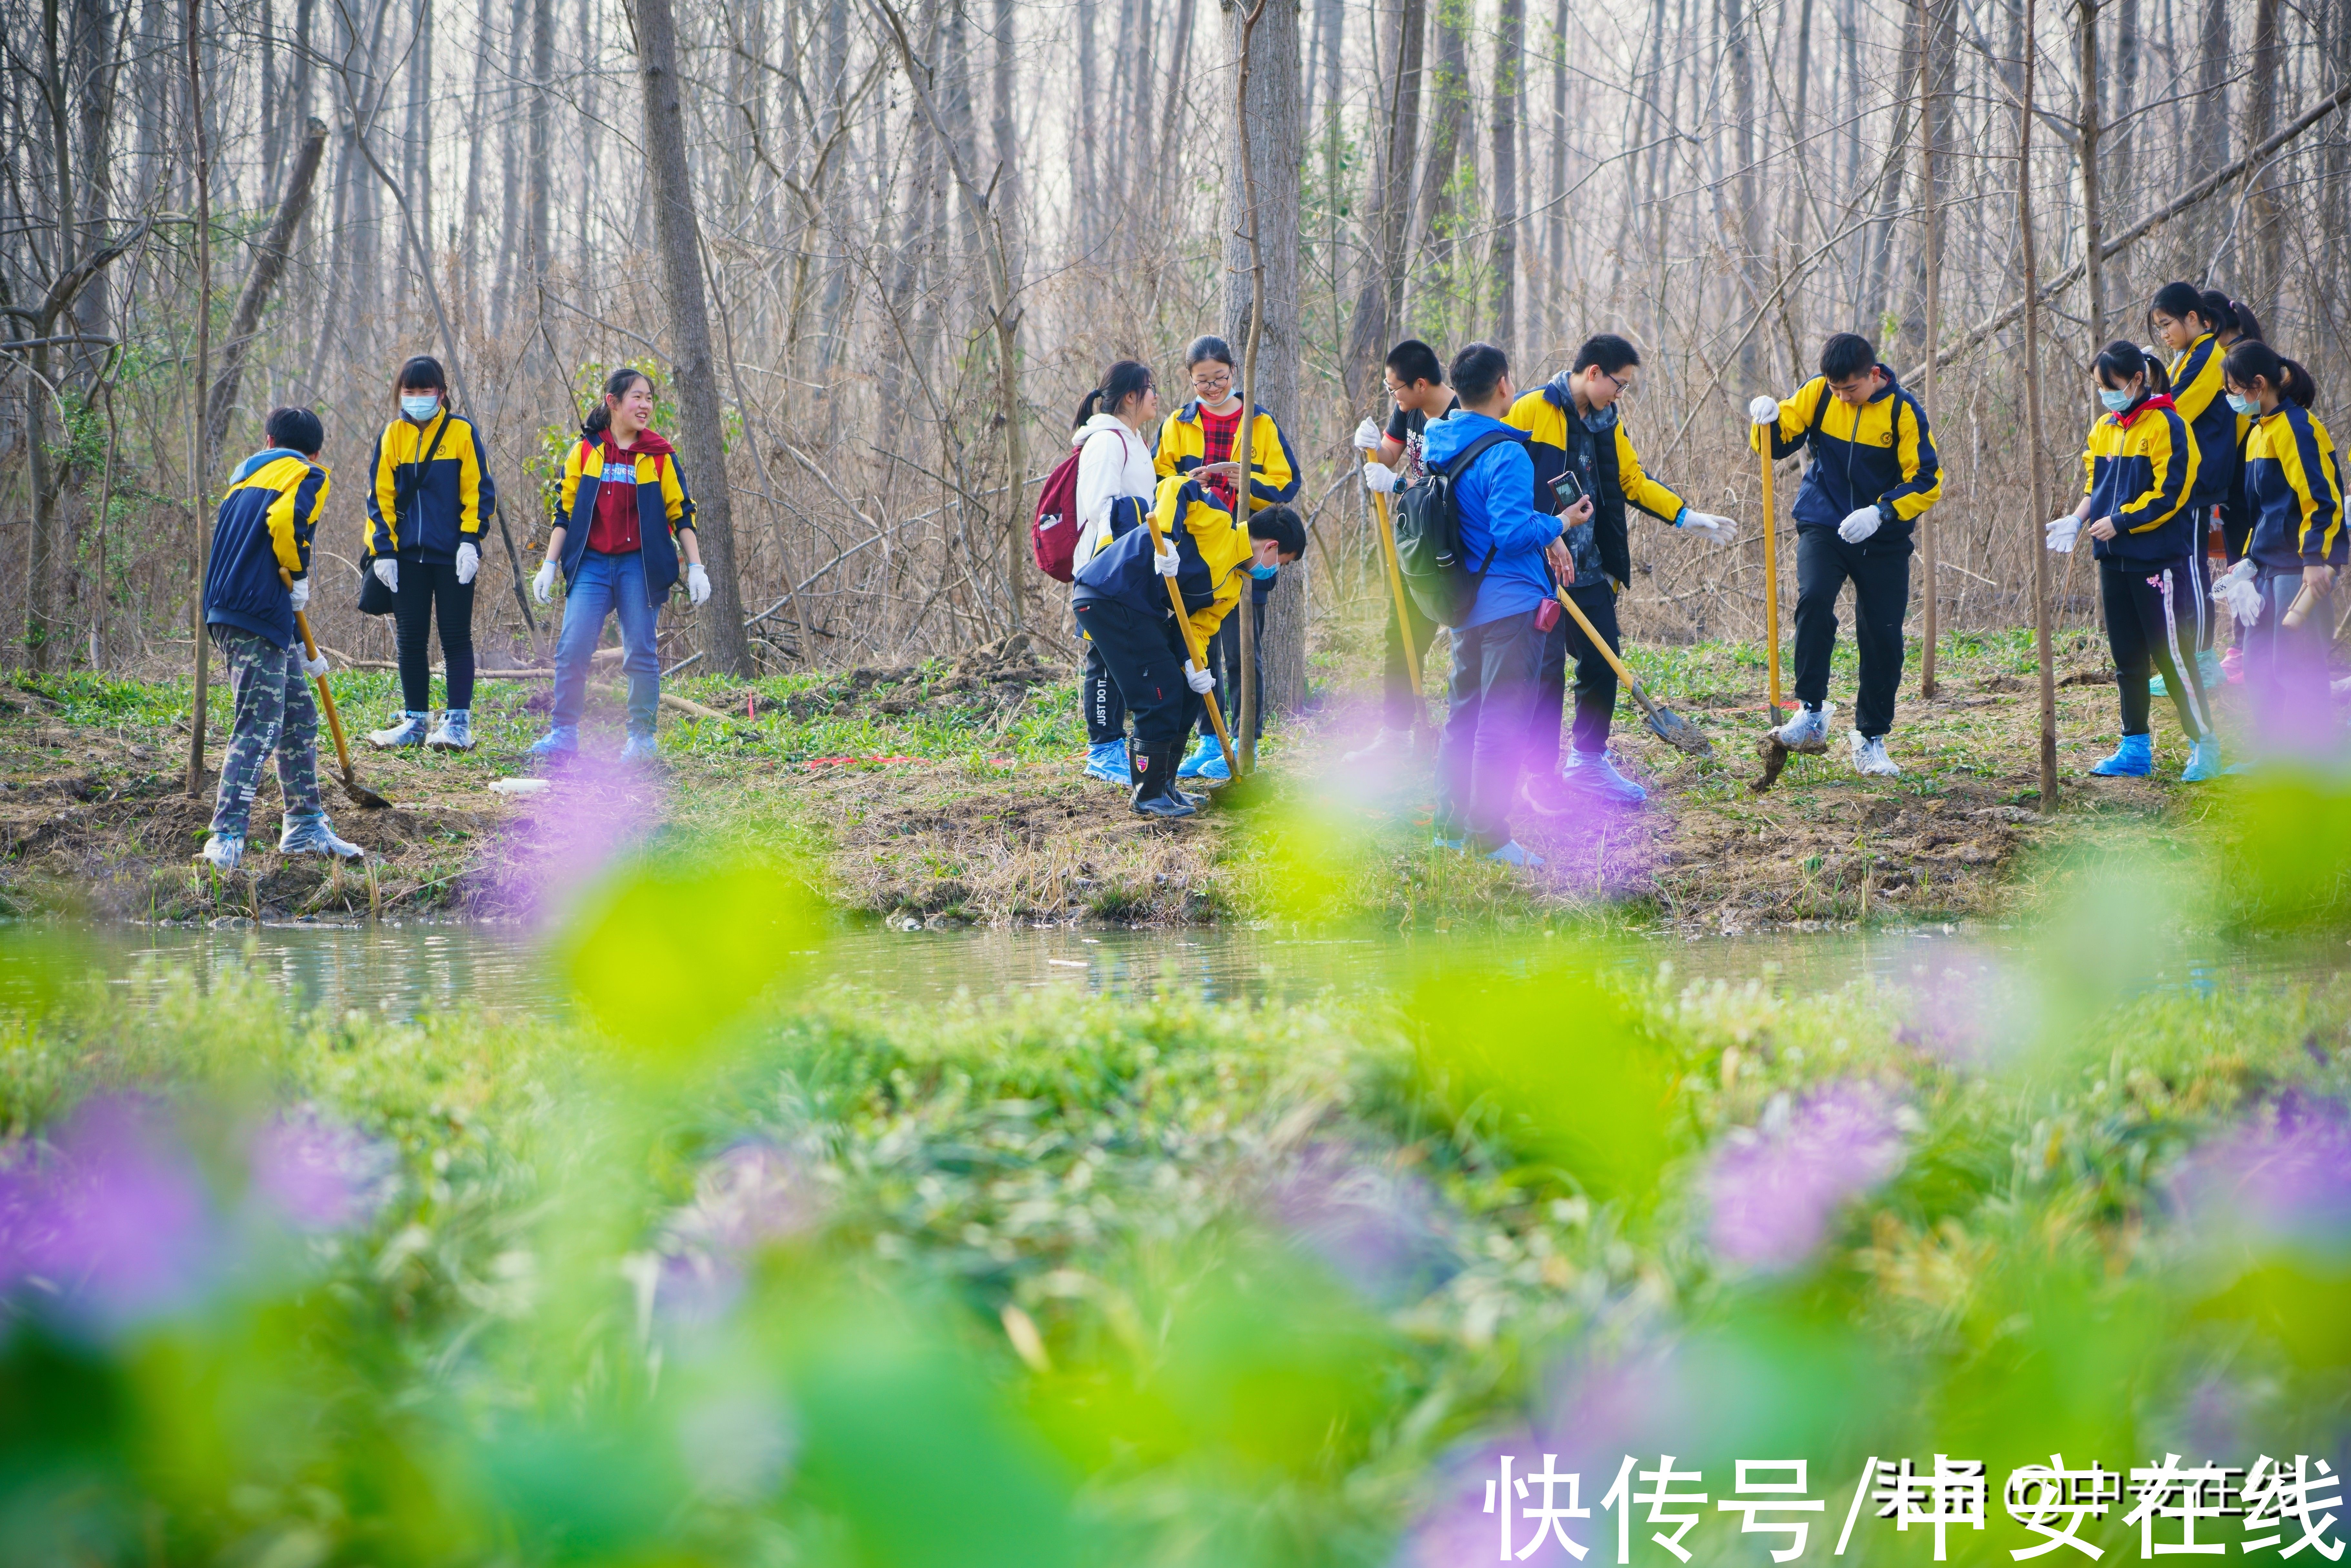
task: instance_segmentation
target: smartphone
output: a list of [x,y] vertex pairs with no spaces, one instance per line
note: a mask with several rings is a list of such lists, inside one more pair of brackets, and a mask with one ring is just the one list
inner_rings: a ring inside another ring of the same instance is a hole
[[1553,489],[1559,502],[1559,509],[1562,513],[1572,508],[1585,496],[1586,492],[1579,477],[1573,470],[1566,470],[1553,483]]

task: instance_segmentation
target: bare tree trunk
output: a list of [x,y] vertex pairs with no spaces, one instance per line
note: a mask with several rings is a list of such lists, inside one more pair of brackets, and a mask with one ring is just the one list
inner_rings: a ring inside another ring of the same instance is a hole
[[251,341],[258,331],[261,315],[286,269],[296,236],[310,208],[327,137],[327,125],[314,117],[298,148],[277,213],[261,241],[236,302],[224,346],[222,369],[211,387],[206,411],[206,445],[213,451],[224,450]]
[[2137,102],[2137,86],[2141,62],[2139,0],[2118,0],[2113,101],[2105,120],[2115,128],[2106,166],[2113,176],[2106,188],[2126,204],[2121,211],[2127,216],[2135,176],[2134,155],[2137,136],[2133,114]]
[[[1290,243],[1257,244],[1253,258],[1250,238],[1292,236],[1299,232],[1303,126],[1299,0],[1256,0],[1262,12],[1249,31],[1248,87],[1239,111],[1246,123],[1246,154],[1228,178],[1224,322],[1228,338],[1247,344],[1253,329],[1258,342],[1254,383],[1243,387],[1245,431],[1252,405],[1263,405],[1285,431],[1296,432],[1302,410],[1299,374],[1302,347],[1297,246]],[[1294,568],[1282,572],[1269,600],[1261,649],[1267,705],[1273,712],[1293,712],[1304,702],[1308,598],[1305,571]],[[1245,12],[1229,5],[1238,56]],[[1252,261],[1262,273],[1262,292],[1253,286]],[[1248,614],[1251,593],[1244,587],[1239,614]],[[1238,489],[1247,495],[1249,478],[1245,468]]]
[[[1936,410],[1936,349],[1939,333],[1940,268],[1942,256],[1941,162],[1948,116],[1941,69],[1949,57],[1938,46],[1944,24],[1957,0],[1918,0],[1918,26],[1925,43],[1922,62],[1921,197],[1925,206],[1923,255],[1923,333],[1928,368],[1922,389],[1924,406]],[[1918,518],[1917,532],[1924,583],[1923,604],[1921,696],[1931,701],[1937,694],[1940,589],[1938,527],[1930,513]]]
[[2035,109],[2036,51],[2032,46],[2034,0],[2025,0],[2024,39],[2018,125],[2017,214],[2018,240],[2026,300],[2024,314],[2025,363],[2021,376],[2026,402],[2031,511],[2024,531],[2034,570],[2034,616],[2040,680],[2040,781],[2043,811],[2053,812],[2058,803],[2055,709],[2049,552],[2043,546],[2040,520],[2049,514],[2041,387],[2041,334],[2036,240],[2034,233],[2032,186],[2032,135]]
[[1380,382],[1377,372],[1400,314],[1405,267],[1405,223],[1411,203],[1411,172],[1418,135],[1421,60],[1426,21],[1426,0],[1401,0],[1394,17],[1391,78],[1383,81],[1382,122],[1375,135],[1362,275],[1352,317],[1343,372],[1352,406],[1359,410],[1374,405]]
[[[112,41],[113,18],[105,0],[78,0],[75,30],[75,77],[80,93],[77,162],[82,173],[82,215],[90,245],[99,244],[110,213],[113,181],[110,133],[115,113],[119,57]],[[84,334],[104,336],[111,316],[110,283],[102,273],[91,280],[77,300],[73,317]],[[102,354],[95,346],[85,346],[75,355],[84,379],[95,378]]]
[[[2268,302],[2275,298],[2283,279],[2283,227],[2280,221],[2273,171],[2266,165],[2252,174],[2241,220],[2244,286],[2252,298]],[[2245,145],[2259,146],[2274,132],[2280,70],[2279,0],[2255,0],[2250,81],[2246,90]],[[2337,61],[2338,70],[2347,62]]]
[[187,120],[194,188],[197,246],[195,349],[189,399],[190,448],[190,508],[193,535],[189,582],[191,627],[194,657],[193,697],[185,787],[190,797],[200,797],[204,783],[209,677],[209,641],[205,634],[204,588],[210,547],[209,489],[212,457],[198,395],[209,377],[211,265],[210,161],[202,66],[201,0],[186,0],[184,18]]
[[1567,266],[1567,213],[1569,178],[1567,31],[1569,12],[1567,0],[1556,0],[1552,35],[1549,52],[1552,68],[1549,189],[1546,217],[1546,241],[1543,265],[1547,334],[1553,348],[1564,351],[1567,330],[1564,311]]
[[1524,45],[1524,0],[1499,0],[1499,19],[1491,119],[1490,162],[1493,178],[1491,271],[1492,340],[1510,355],[1518,354],[1517,258],[1519,217],[1518,138],[1523,92]]
[[[1762,274],[1761,215],[1756,168],[1754,73],[1745,0],[1721,0],[1719,14],[1724,40],[1724,62],[1731,90],[1738,200],[1737,265],[1747,284],[1747,298],[1759,301],[1768,291]],[[1757,337],[1750,333],[1740,349],[1741,384],[1755,385],[1760,379]]]
[[2093,349],[2103,346],[2109,315],[2104,264],[2102,260],[2104,193],[2101,180],[2100,68],[2096,23],[2097,0],[2074,0],[2078,82],[2077,147],[2081,199],[2085,319]]
[[695,531],[713,590],[701,623],[706,665],[718,673],[747,676],[752,670],[737,576],[729,477],[726,469],[722,408],[704,287],[700,239],[687,148],[670,0],[634,0],[650,185],[670,318],[681,423],[676,442],[695,494]]
[[[553,73],[553,0],[531,0],[531,90],[528,129],[527,243],[525,266],[534,286],[543,281],[550,263],[550,155],[551,80]],[[666,0],[663,0],[664,19],[667,14]],[[690,209],[685,221],[693,225]]]
[[1470,108],[1467,47],[1468,0],[1437,0],[1437,59],[1432,74],[1428,140],[1419,189],[1413,211],[1411,238],[1425,246],[1440,274],[1449,263],[1453,248],[1446,220],[1452,214],[1451,188]]
[[[2190,179],[2200,179],[2230,160],[2229,130],[2225,107],[2231,44],[2229,0],[2204,0],[2197,45],[2197,80],[2185,162]],[[2190,277],[2201,277],[2210,254],[2211,220],[2202,217],[2183,228],[2182,239],[2187,250],[2184,269]]]

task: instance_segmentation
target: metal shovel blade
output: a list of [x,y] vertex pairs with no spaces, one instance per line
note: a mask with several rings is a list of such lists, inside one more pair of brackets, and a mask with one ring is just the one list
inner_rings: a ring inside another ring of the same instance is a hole
[[1653,706],[1646,711],[1646,716],[1648,728],[1661,740],[1685,753],[1702,759],[1710,759],[1714,753],[1710,741],[1694,723],[1669,709]]

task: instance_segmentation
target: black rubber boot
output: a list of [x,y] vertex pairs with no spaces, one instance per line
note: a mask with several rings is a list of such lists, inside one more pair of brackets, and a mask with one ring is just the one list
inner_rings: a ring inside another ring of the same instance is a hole
[[1135,743],[1130,749],[1130,768],[1134,780],[1132,805],[1136,814],[1163,818],[1176,818],[1195,814],[1197,807],[1176,788],[1176,772],[1182,760],[1183,749],[1180,740],[1176,744],[1146,748]]

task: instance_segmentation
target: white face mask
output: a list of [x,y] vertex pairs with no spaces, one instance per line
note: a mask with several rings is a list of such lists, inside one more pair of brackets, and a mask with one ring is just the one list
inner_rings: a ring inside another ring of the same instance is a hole
[[412,421],[421,423],[430,419],[441,408],[440,398],[437,393],[403,394],[399,401],[403,415]]

